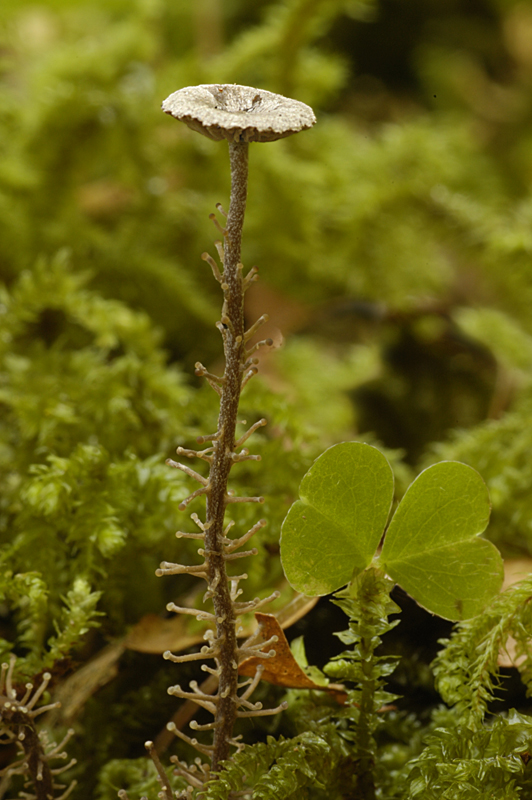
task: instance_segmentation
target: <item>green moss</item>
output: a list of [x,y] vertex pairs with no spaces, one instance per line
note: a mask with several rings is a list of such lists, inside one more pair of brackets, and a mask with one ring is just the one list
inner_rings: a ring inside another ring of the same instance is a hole
[[[176,508],[193,486],[188,477],[165,466],[165,458],[216,428],[216,396],[190,376],[196,359],[217,372],[219,296],[201,255],[219,234],[207,219],[216,202],[227,203],[226,149],[173,124],[160,112],[160,100],[180,86],[212,81],[244,83],[290,94],[314,106],[320,123],[309,134],[251,149],[251,176],[243,260],[258,265],[264,284],[304,313],[287,324],[286,344],[244,393],[241,418],[269,420],[252,441],[263,461],[242,464],[234,486],[241,494],[264,494],[268,525],[257,535],[258,557],[245,559],[249,596],[265,595],[283,581],[277,552],[280,526],[302,476],[323,448],[343,440],[378,441],[393,462],[398,500],[415,474],[435,459],[457,459],[477,468],[489,486],[493,511],[487,534],[507,555],[531,555],[531,193],[530,17],[525,3],[496,2],[452,9],[442,0],[429,4],[303,0],[136,2],[3,0],[0,20],[0,650],[17,653],[17,682],[51,669],[56,683],[94,657],[107,640],[120,640],[145,614],[163,614],[166,602],[197,591],[191,578],[158,580],[153,573],[162,560],[196,562],[195,546],[173,534],[193,526]],[[525,653],[530,590],[524,585],[475,622],[460,627],[434,665],[443,699],[456,707],[432,713],[391,712],[376,733],[377,782],[385,799],[448,797],[469,799],[490,791],[502,800],[531,792],[525,745],[530,729],[524,704],[486,721],[483,716],[497,676],[496,649],[511,632]],[[159,791],[154,773],[142,753],[142,737],[155,736],[175,709],[161,701],[167,674],[125,655],[119,667],[126,675],[80,706],[75,749],[82,781],[77,797],[110,798],[122,786],[134,797]],[[340,734],[329,704],[299,693],[279,731],[287,738],[259,743],[228,766],[227,781],[253,768],[258,790],[280,797],[341,798],[355,771],[352,750]],[[404,670],[421,694],[415,647],[404,643]],[[463,724],[465,697],[479,703],[473,735]],[[231,514],[243,530],[257,520],[244,505]],[[328,637],[329,623],[314,633]],[[527,661],[521,679],[530,684]],[[144,672],[135,686],[130,675]]]

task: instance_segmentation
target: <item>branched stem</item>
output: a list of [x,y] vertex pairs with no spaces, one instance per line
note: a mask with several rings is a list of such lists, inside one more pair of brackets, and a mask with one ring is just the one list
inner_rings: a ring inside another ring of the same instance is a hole
[[19,774],[25,775],[27,779],[27,789],[30,785],[35,794],[24,793],[28,797],[34,797],[38,800],[66,800],[76,785],[73,780],[68,787],[56,782],[56,777],[70,768],[76,763],[75,758],[61,767],[52,767],[50,763],[55,758],[63,759],[67,757],[63,748],[75,731],[70,730],[59,744],[49,741],[44,731],[38,732],[34,719],[41,714],[58,707],[58,703],[49,704],[35,708],[52,679],[50,673],[44,673],[40,686],[35,689],[32,683],[26,684],[26,692],[20,700],[13,686],[13,674],[16,658],[11,655],[9,664],[2,664],[0,676],[0,737],[3,743],[15,744],[20,752],[21,758],[2,770],[0,774],[8,776]]

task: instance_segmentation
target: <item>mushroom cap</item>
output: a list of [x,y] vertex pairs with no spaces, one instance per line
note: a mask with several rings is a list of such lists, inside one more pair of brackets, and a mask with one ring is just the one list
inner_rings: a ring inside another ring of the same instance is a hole
[[186,123],[189,127],[213,140],[227,139],[234,142],[271,141],[286,137],[313,126],[316,121],[314,113],[308,105],[265,90],[233,84],[210,84],[183,88],[173,93],[161,105],[165,112]]

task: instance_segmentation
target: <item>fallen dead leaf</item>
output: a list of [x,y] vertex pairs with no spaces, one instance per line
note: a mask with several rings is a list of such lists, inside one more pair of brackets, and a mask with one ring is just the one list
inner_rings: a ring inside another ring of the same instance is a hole
[[[127,648],[135,651],[149,653],[162,653],[168,650],[178,653],[204,641],[203,636],[210,624],[200,625],[194,620],[194,629],[191,633],[190,618],[179,614],[175,615],[170,618],[163,618],[155,614],[147,614],[134,626],[126,637],[124,643]],[[318,598],[310,598],[295,592],[292,599],[281,608],[275,615],[282,628],[287,628],[307,614],[316,603]],[[239,637],[248,637],[256,630],[257,624],[254,618],[251,614],[248,621],[243,623]]]
[[526,558],[507,559],[504,562],[504,578],[502,590],[506,589],[510,586],[522,580],[532,573],[532,558]]
[[[293,624],[311,610],[318,601],[317,597],[310,598],[295,592],[295,596],[274,615],[260,615],[258,611],[254,616],[252,627],[253,631],[247,640],[248,644],[252,642],[256,644],[264,634],[264,628],[261,632],[258,620],[258,616],[272,617],[277,620],[277,629],[281,631],[281,635],[286,643],[282,628],[286,628]],[[186,700],[171,719],[175,725],[181,730],[197,712],[198,707],[192,700]],[[157,736],[154,743],[158,752],[162,754],[167,748],[175,736],[165,726]],[[211,674],[200,686],[200,690],[206,694],[214,693],[218,685],[218,677]],[[264,663],[261,658],[259,662]]]
[[167,650],[174,652],[180,652],[204,641],[203,636],[209,625],[205,624],[202,629],[193,633],[187,632],[187,619],[182,615],[175,615],[169,618],[163,618],[156,614],[145,614],[129,632],[124,641],[125,647],[138,652],[161,654]]
[[54,701],[61,703],[60,707],[51,711],[47,719],[47,724],[52,728],[57,725],[71,725],[82,708],[90,697],[100,688],[112,680],[118,672],[118,662],[125,650],[123,641],[117,641],[108,645],[98,652],[96,656],[58,685],[54,692]]
[[[507,559],[504,563],[504,574],[503,591],[518,582],[522,580],[532,573],[532,558],[520,558],[518,559]],[[526,659],[525,655],[517,656],[517,643],[513,637],[509,636],[504,647],[500,650],[498,658],[498,667],[519,667]]]
[[314,682],[299,665],[293,655],[287,640],[277,618],[273,615],[257,612],[255,616],[260,627],[260,638],[265,642],[273,636],[277,636],[277,642],[273,645],[276,655],[270,658],[251,657],[242,662],[239,667],[239,674],[248,677],[254,677],[258,665],[264,665],[264,670],[260,679],[285,688],[308,689],[329,692],[341,703],[345,702],[346,694],[343,686],[334,684],[320,685]]

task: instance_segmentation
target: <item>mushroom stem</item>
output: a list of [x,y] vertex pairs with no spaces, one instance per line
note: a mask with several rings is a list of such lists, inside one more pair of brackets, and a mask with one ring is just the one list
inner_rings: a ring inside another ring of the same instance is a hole
[[249,146],[247,142],[233,142],[229,141],[229,151],[231,171],[231,189],[230,204],[227,219],[227,242],[225,248],[224,270],[228,268],[236,268],[241,259],[241,242],[247,196],[248,164],[248,152]]
[[[235,497],[227,488],[230,469],[234,463],[259,457],[249,455],[247,449],[236,452],[255,428],[264,422],[257,423],[236,442],[235,435],[240,394],[245,385],[257,371],[256,359],[250,357],[258,345],[249,347],[249,341],[265,315],[246,332],[244,326],[244,293],[257,274],[253,267],[244,280],[241,259],[241,243],[247,196],[248,142],[271,142],[311,127],[316,120],[312,109],[303,103],[259,89],[231,84],[212,84],[180,89],[163,100],[163,110],[201,134],[215,141],[228,139],[231,170],[231,193],[226,226],[216,223],[225,240],[215,245],[224,267],[222,275],[211,256],[203,255],[221,286],[224,300],[221,318],[217,325],[223,339],[225,366],[223,378],[210,374],[198,361],[196,374],[203,375],[220,396],[220,409],[216,434],[198,437],[198,443],[213,443],[205,451],[197,452],[178,447],[178,454],[203,458],[210,464],[208,480],[175,462],[171,462],[204,485],[183,500],[179,507],[183,510],[195,497],[206,495],[206,520],[199,525],[205,545],[198,552],[205,562],[191,569],[163,562],[158,574],[179,574],[184,570],[208,580],[205,600],[212,599],[215,613],[207,617],[216,624],[216,635],[210,630],[201,653],[178,657],[166,652],[165,658],[180,661],[204,657],[215,660],[216,668],[204,667],[219,680],[218,691],[212,702],[191,686],[193,693],[183,692],[179,686],[171,687],[170,693],[208,708],[215,717],[214,723],[194,727],[198,730],[213,730],[213,745],[199,744],[173,727],[174,733],[211,758],[211,766],[200,765],[200,774],[179,762],[178,773],[184,775],[192,787],[199,787],[221,768],[229,756],[231,747],[242,748],[240,741],[232,733],[237,716],[263,715],[264,710],[248,702],[250,690],[246,691],[243,699],[238,696],[238,663],[250,648],[237,648],[236,621],[241,614],[261,606],[266,600],[239,603],[235,601],[241,592],[237,585],[246,575],[234,575],[228,580],[225,564],[240,554],[233,553],[263,524],[263,520],[237,541],[225,537],[231,525],[224,526],[225,511],[229,503],[264,502],[262,497]],[[259,650],[259,654],[266,659],[270,654]],[[249,711],[236,710],[245,706]]]
[[218,425],[209,477],[210,488],[206,499],[205,554],[209,587],[216,587],[212,592],[217,639],[220,649],[219,656],[220,676],[215,718],[211,771],[216,771],[222,761],[229,757],[232,732],[237,714],[238,653],[235,625],[236,619],[227,579],[223,545],[224,533],[224,515],[228,500],[227,481],[233,461],[231,456],[234,451],[238,407],[242,381],[242,367],[246,358],[244,334],[244,296],[240,266],[241,241],[247,194],[248,142],[229,142],[231,172],[231,194],[225,235],[222,286],[224,293],[224,305],[222,319],[227,318],[228,323],[221,328],[224,341],[225,369],[223,377]]

